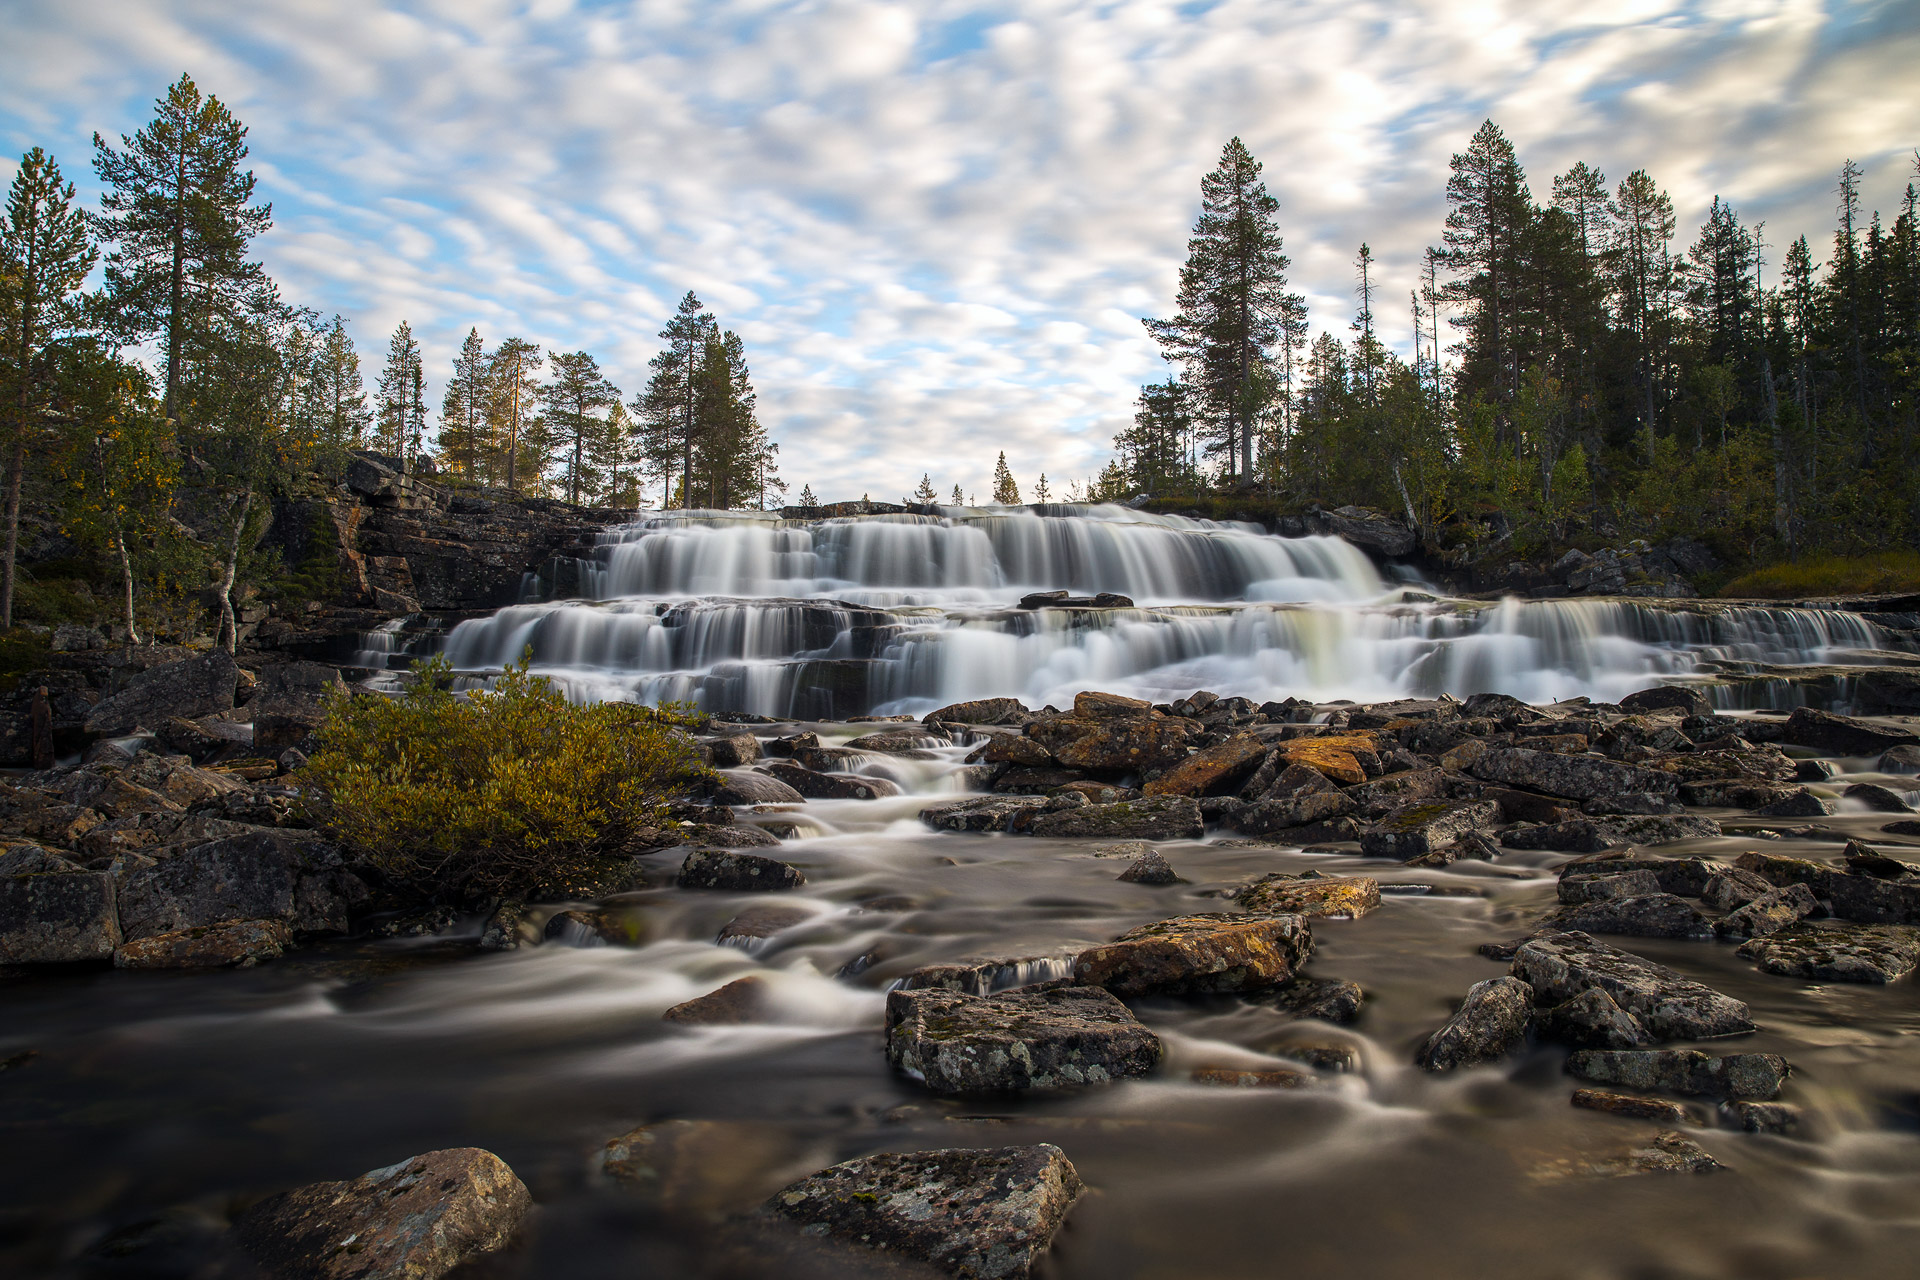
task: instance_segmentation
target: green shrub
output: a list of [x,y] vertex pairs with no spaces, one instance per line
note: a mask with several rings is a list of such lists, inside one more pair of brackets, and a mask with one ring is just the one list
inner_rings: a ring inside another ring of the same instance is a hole
[[610,860],[633,852],[637,833],[665,821],[665,801],[707,774],[677,712],[626,703],[573,704],[546,678],[529,675],[526,662],[506,670],[492,689],[456,696],[444,657],[419,665],[410,690],[395,699],[336,694],[319,734],[320,747],[301,774],[325,795],[320,815],[331,830],[401,889],[447,901],[495,895],[550,895],[589,891],[611,871]]
[[1822,555],[1754,570],[1728,581],[1715,593],[1721,597],[1787,599],[1849,594],[1898,593],[1920,591],[1920,553],[1909,551],[1889,551],[1863,556]]

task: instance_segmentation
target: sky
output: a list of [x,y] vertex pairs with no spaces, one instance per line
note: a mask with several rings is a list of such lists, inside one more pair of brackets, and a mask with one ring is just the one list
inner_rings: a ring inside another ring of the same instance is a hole
[[1410,353],[1409,294],[1423,249],[1441,240],[1449,159],[1489,117],[1511,137],[1540,201],[1557,173],[1582,159],[1615,180],[1643,167],[1673,194],[1687,240],[1718,194],[1780,246],[1799,233],[1830,243],[1836,170],[1849,157],[1865,168],[1864,203],[1892,215],[1920,138],[1920,3],[1793,0],[1218,0],[1041,0],[1004,4],[862,0],[418,0],[0,0],[0,178],[28,146],[45,145],[92,201],[91,134],[133,133],[183,70],[249,125],[254,170],[276,221],[257,249],[288,299],[347,319],[371,383],[393,326],[405,318],[424,344],[432,402],[470,325],[491,345],[514,333],[554,350],[587,349],[630,396],[643,386],[660,328],[688,289],[745,339],[761,410],[794,494],[898,500],[921,478],[985,498],[1001,450],[1026,494],[1043,471],[1055,489],[1100,470],[1142,384],[1168,374],[1139,318],[1169,315],[1202,178],[1234,135],[1259,158],[1315,329],[1347,333],[1357,246],[1373,248],[1383,338]]

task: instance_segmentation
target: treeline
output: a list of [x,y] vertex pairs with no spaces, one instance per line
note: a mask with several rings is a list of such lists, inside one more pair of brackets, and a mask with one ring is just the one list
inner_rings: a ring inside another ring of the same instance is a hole
[[[1326,331],[1310,341],[1305,301],[1290,289],[1276,206],[1252,154],[1235,138],[1207,177],[1172,319],[1144,321],[1178,375],[1141,390],[1134,423],[1115,440],[1117,458],[1091,487],[1097,498],[1261,490],[1284,502],[1366,503],[1402,512],[1437,550],[1531,552],[1571,541],[1684,533],[1707,537],[1732,559],[1748,561],[1913,545],[1920,530],[1920,422],[1920,189],[1908,182],[1890,225],[1864,202],[1859,167],[1846,161],[1836,183],[1837,225],[1823,254],[1802,234],[1780,249],[1720,198],[1688,246],[1681,246],[1672,199],[1645,170],[1613,183],[1583,162],[1552,178],[1548,200],[1538,203],[1507,137],[1489,120],[1452,161],[1445,229],[1419,265],[1420,286],[1399,304],[1379,296],[1373,252],[1363,243],[1354,258],[1356,309],[1344,339]],[[1385,306],[1405,305],[1416,338],[1411,363],[1383,347],[1375,329]]]
[[489,348],[473,330],[455,359],[436,425],[429,421],[421,347],[404,322],[395,333],[370,396],[347,326],[287,300],[253,254],[253,241],[271,226],[271,205],[256,200],[245,125],[183,75],[141,131],[113,142],[95,133],[93,167],[103,189],[99,210],[82,209],[56,160],[38,147],[21,157],[0,227],[0,421],[5,465],[5,549],[0,554],[0,629],[13,626],[23,504],[49,518],[88,564],[110,563],[116,614],[127,637],[138,640],[143,617],[189,635],[210,591],[220,617],[218,643],[234,645],[236,596],[291,570],[256,550],[278,496],[313,471],[339,470],[353,449],[378,449],[411,468],[430,458],[446,480],[627,508],[645,506],[655,483],[664,506],[765,505],[784,489],[760,422],[743,346],[689,293],[665,328],[647,385],[627,403],[588,352],[552,353],[512,336]]

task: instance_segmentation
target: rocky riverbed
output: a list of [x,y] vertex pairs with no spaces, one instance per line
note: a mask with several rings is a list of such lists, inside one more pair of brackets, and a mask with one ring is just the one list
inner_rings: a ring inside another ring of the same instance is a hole
[[1779,1276],[1900,1273],[1912,1255],[1920,932],[1920,739],[1912,722],[1818,713],[1721,715],[1683,688],[1537,707],[1500,696],[1357,705],[1192,696],[1157,705],[1091,690],[1060,710],[997,698],[861,723],[714,721],[702,738],[719,777],[590,901],[424,905],[397,901],[302,816],[298,755],[329,676],[292,665],[253,688],[214,655],[124,690],[84,763],[12,776],[0,796],[0,1114],[16,1142],[0,1218],[0,1270],[73,1275],[436,1274],[464,1261],[488,1274],[935,1275],[1267,1275],[1276,1264],[1342,1274]]

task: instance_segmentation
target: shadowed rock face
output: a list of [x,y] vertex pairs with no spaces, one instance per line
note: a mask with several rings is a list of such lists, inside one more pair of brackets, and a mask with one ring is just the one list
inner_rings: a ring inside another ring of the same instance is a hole
[[1447,1071],[1505,1057],[1523,1045],[1531,1016],[1532,990],[1526,983],[1509,976],[1475,983],[1452,1018],[1425,1042],[1416,1056],[1416,1064],[1429,1071]]
[[954,990],[925,988],[891,992],[887,1003],[887,1054],[890,1063],[938,1094],[959,1096],[1070,1089],[1146,1074],[1157,1066],[1162,1052],[1159,1040],[1107,991],[1085,988],[1011,991],[985,998]]
[[1637,793],[1671,796],[1678,792],[1679,779],[1660,770],[1621,764],[1598,757],[1569,755],[1515,748],[1489,751],[1471,764],[1470,773],[1484,781],[1507,784],[1573,800],[1586,801],[1608,794]]
[[435,1280],[455,1267],[505,1246],[532,1203],[527,1189],[504,1162],[491,1153],[474,1147],[429,1152],[349,1181],[316,1183],[271,1197],[244,1213],[234,1225],[235,1244],[269,1276],[298,1280]]
[[1595,941],[1583,932],[1551,933],[1523,944],[1514,955],[1511,974],[1532,986],[1537,1004],[1558,1005],[1590,989],[1605,994],[1653,1040],[1697,1039],[1751,1032],[1755,1029],[1748,1006],[1653,962]]
[[0,875],[0,963],[55,963],[105,959],[123,938],[116,912],[113,879],[108,875],[83,871],[48,854],[46,862],[73,868],[34,873]]
[[1111,943],[1083,951],[1074,961],[1074,981],[1084,986],[1100,986],[1122,996],[1262,990],[1290,980],[1312,952],[1313,938],[1305,919],[1297,914],[1249,917],[1220,914],[1201,914],[1165,920],[1129,931]]
[[678,883],[683,888],[708,889],[730,891],[776,891],[796,888],[806,883],[805,877],[798,869],[776,859],[722,849],[695,849],[688,855],[678,876]]
[[101,701],[85,719],[87,733],[107,735],[126,733],[137,727],[155,728],[174,718],[193,718],[232,709],[239,672],[230,655],[218,650],[211,654],[152,668],[134,677],[124,691]]
[[834,1166],[786,1187],[768,1202],[769,1211],[816,1231],[929,1262],[964,1280],[1024,1280],[1037,1257],[1043,1254],[1083,1187],[1076,1171],[1058,1147],[1044,1144],[981,1150],[960,1149],[870,1156]]
[[1695,1050],[1586,1050],[1574,1053],[1568,1060],[1568,1072],[1587,1080],[1647,1090],[1661,1090],[1693,1096],[1772,1099],[1791,1070],[1785,1059],[1775,1054],[1741,1054],[1718,1057]]

